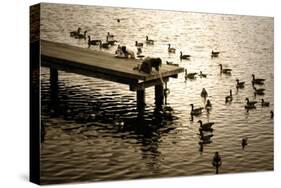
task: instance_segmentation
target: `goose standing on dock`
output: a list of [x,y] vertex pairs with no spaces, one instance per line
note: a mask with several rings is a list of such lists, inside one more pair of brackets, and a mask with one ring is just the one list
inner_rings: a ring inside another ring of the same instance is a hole
[[230,94],[229,95],[225,97],[225,103],[230,102],[233,100],[232,91],[232,89],[230,89]]
[[254,74],[252,74],[252,84],[254,85],[255,84],[260,85],[264,85],[264,83],[265,79],[257,78],[256,79]]
[[188,55],[183,55],[182,50],[180,53],[180,59],[182,60],[183,59],[190,60],[190,57],[192,56]]
[[154,44],[154,40],[148,38],[148,36],[146,36],[146,43],[152,45]]
[[269,107],[270,105],[270,103],[265,101],[263,100],[265,99],[261,99],[261,106],[264,107]]
[[222,64],[219,64],[220,68],[220,72],[224,74],[231,74],[232,69],[223,69],[223,68]]
[[201,97],[202,97],[206,99],[208,96],[208,94],[205,88],[203,88],[201,92]]
[[175,53],[176,51],[176,49],[175,48],[171,48],[171,46],[172,45],[168,44],[168,52],[171,53]]
[[201,114],[202,114],[202,112],[204,108],[200,107],[198,108],[194,108],[194,105],[192,104],[190,104],[191,108],[191,115],[194,116],[192,115],[197,116]]
[[213,51],[212,49],[211,56],[212,57],[218,57],[220,53],[219,51]]
[[82,28],[78,27],[77,31],[71,31],[70,34],[71,37],[75,37],[80,34],[81,29]]
[[101,40],[91,40],[91,36],[89,34],[88,36],[88,43],[89,47],[91,45],[99,45],[101,42]]
[[236,79],[236,83],[237,81],[236,86],[237,89],[241,89],[244,88],[245,82],[240,82],[239,79]]

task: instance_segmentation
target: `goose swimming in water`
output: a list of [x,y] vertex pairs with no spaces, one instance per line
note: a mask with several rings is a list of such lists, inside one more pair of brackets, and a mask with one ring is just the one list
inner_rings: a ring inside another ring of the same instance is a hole
[[219,64],[220,68],[220,72],[224,74],[231,74],[232,69],[223,69],[223,68],[222,64]]
[[216,123],[212,122],[202,123],[202,121],[200,120],[197,122],[200,123],[200,127],[202,130],[206,130],[211,129],[211,127]]
[[207,74],[203,74],[201,70],[199,75],[202,79],[202,77],[205,78],[207,77]]
[[154,40],[148,38],[148,36],[146,36],[146,43],[149,44],[153,45],[154,44]]
[[230,94],[229,95],[225,97],[225,102],[228,103],[226,102],[231,102],[233,99],[232,94],[232,90],[230,88]]
[[88,45],[99,45],[101,42],[101,40],[91,40],[91,36],[89,34],[88,36]]
[[139,43],[138,41],[135,41],[135,46],[139,47],[143,47],[143,43]]
[[264,85],[264,83],[265,79],[257,78],[256,79],[254,74],[252,74],[252,84],[263,85]]
[[70,34],[71,37],[74,37],[80,34],[81,29],[82,28],[78,27],[77,31],[71,31]]
[[175,48],[171,48],[171,46],[172,45],[168,44],[168,52],[171,53],[175,53],[176,51],[176,49]]
[[102,48],[109,49],[109,45],[111,44],[107,43],[103,43],[101,40],[100,44],[100,48]]
[[201,97],[205,98],[209,95],[208,94],[205,88],[203,88],[201,92]]
[[211,137],[213,137],[213,133],[212,135],[211,133],[205,134],[206,132],[203,131],[205,130],[199,129],[199,134],[197,135],[199,135],[201,140],[205,141],[210,140]]
[[79,34],[74,37],[78,39],[82,39],[86,40],[86,35],[87,31],[88,30],[84,31],[84,34],[80,34],[79,32]]
[[239,89],[244,88],[244,86],[245,82],[240,82],[239,79],[236,79],[237,84],[236,82],[236,88]]
[[250,106],[252,106],[256,104],[258,102],[256,101],[250,101],[249,98],[245,98],[245,100],[248,102],[246,104]]
[[221,166],[222,165],[222,161],[220,156],[219,153],[220,152],[215,152],[215,154],[213,158],[212,165],[217,168]]
[[190,104],[191,108],[191,115],[193,115],[197,116],[203,113],[202,112],[202,110],[205,109],[201,107],[197,108],[194,108],[194,105],[192,104]]
[[212,57],[218,57],[220,52],[218,51],[213,51],[212,49],[211,56]]
[[263,100],[265,99],[261,99],[261,106],[264,107],[269,107],[270,105],[270,103],[265,101]]
[[197,73],[187,73],[187,71],[185,68],[185,80],[190,79],[192,79],[190,80],[197,78],[195,77]]
[[242,148],[244,151],[245,146],[248,145],[248,138],[243,138],[241,142]]
[[180,51],[180,57],[181,61],[183,59],[189,60],[191,56],[189,55],[183,55],[182,51],[181,53]]
[[112,38],[115,36],[112,34],[111,35],[109,31],[107,34],[107,37]]

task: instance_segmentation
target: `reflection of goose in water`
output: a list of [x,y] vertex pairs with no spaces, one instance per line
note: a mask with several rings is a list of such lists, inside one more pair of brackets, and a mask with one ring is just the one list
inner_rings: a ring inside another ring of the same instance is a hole
[[198,108],[194,108],[194,105],[192,104],[190,104],[191,108],[191,113],[192,117],[193,115],[197,116],[201,114],[202,114],[202,112],[204,108],[200,107]]
[[206,132],[205,132],[201,129],[199,129],[199,134],[197,135],[199,135],[201,140],[211,140],[209,139],[214,136],[213,135],[212,133],[206,134]]
[[265,80],[266,79],[257,78],[256,79],[254,74],[252,74],[252,84],[263,85]]
[[209,99],[208,99],[206,104],[205,107],[208,111],[209,110],[212,108],[212,105]]

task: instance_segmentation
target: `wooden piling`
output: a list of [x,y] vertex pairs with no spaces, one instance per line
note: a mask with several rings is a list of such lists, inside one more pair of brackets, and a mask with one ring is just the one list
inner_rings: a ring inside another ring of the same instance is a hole
[[164,99],[164,89],[162,84],[158,84],[156,85],[155,86],[155,102],[156,108],[160,108],[158,109],[162,108],[163,103]]
[[139,113],[139,114],[143,114],[145,105],[145,91],[144,89],[142,90],[137,90],[137,109]]

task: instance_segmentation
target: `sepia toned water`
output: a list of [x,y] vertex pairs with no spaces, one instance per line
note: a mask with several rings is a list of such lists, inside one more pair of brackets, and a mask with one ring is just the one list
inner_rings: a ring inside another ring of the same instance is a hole
[[[144,42],[146,34],[157,42],[152,46],[144,45],[143,52],[144,56],[161,57],[163,62],[172,61],[187,69],[188,72],[202,72],[207,74],[207,78],[199,78],[185,81],[184,73],[180,74],[177,79],[170,79],[168,86],[171,92],[168,97],[168,106],[173,108],[172,116],[154,113],[154,87],[146,89],[146,108],[143,120],[137,119],[136,102],[136,94],[125,85],[70,73],[59,71],[59,114],[54,114],[51,104],[49,74],[49,68],[41,67],[41,113],[46,133],[44,141],[41,145],[41,180],[43,184],[79,181],[91,181],[179,176],[210,174],[215,174],[215,168],[211,165],[215,150],[221,154],[222,164],[218,173],[231,173],[273,170],[273,120],[270,116],[270,111],[274,109],[273,82],[273,19],[268,17],[259,17],[178,12],[152,10],[109,8],[89,6],[41,4],[41,39],[65,43],[88,49],[87,41],[70,38],[69,32],[81,27],[83,31],[87,29],[92,38],[104,40],[107,32],[114,34],[119,43],[133,49],[136,53],[135,41]],[[206,88],[213,107],[209,114],[205,110],[201,116],[190,119],[191,103],[198,107],[206,105],[200,95],[202,88]],[[200,145],[199,127],[198,120],[215,122],[213,136],[208,143]],[[255,97],[251,83],[253,72],[257,77],[266,79],[265,85],[256,88],[265,88],[265,95]],[[246,97],[258,101],[257,108],[248,112],[244,109]],[[231,76],[220,74],[219,64],[234,71]],[[236,78],[246,82],[245,89],[236,90]],[[190,61],[178,59],[180,51],[192,55]],[[231,104],[225,104],[225,98],[233,89],[233,100]],[[169,43],[178,50],[174,54],[169,54],[167,49]],[[218,58],[211,58],[210,54],[213,49],[221,52]],[[270,107],[261,107],[260,98],[270,102]],[[248,144],[243,150],[241,146],[241,138],[248,138]],[[116,46],[104,51],[114,53]],[[97,47],[90,46],[91,50],[101,50]],[[119,23],[114,19],[121,18]]]

